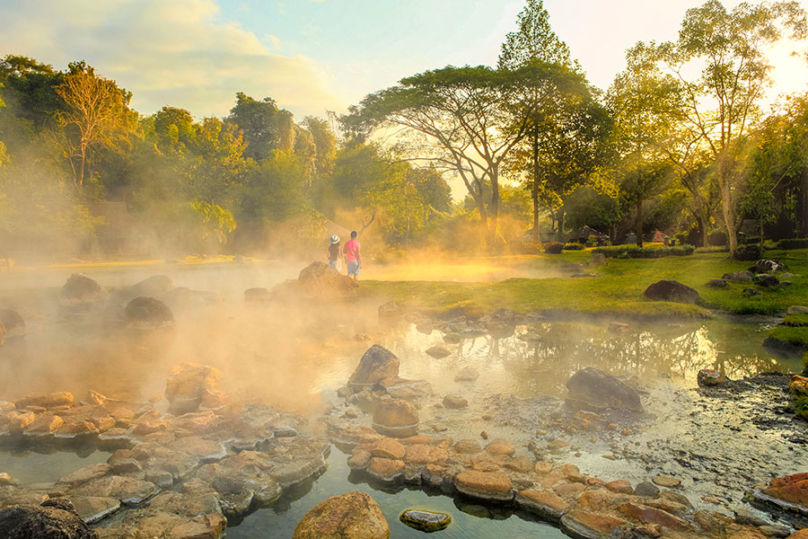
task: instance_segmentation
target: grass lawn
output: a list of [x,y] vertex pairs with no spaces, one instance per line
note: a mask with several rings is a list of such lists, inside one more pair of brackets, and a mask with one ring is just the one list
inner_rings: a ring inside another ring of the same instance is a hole
[[[719,278],[725,273],[748,269],[753,263],[730,260],[726,253],[696,253],[689,256],[652,259],[609,259],[607,264],[599,268],[584,268],[585,272],[598,273],[599,278],[510,279],[498,282],[476,283],[404,281],[362,281],[366,293],[383,296],[428,312],[439,314],[455,310],[477,315],[504,307],[519,312],[548,311],[574,311],[586,313],[626,315],[634,317],[699,317],[708,313],[702,306],[646,301],[642,294],[650,284],[663,279],[675,280],[698,290],[705,307],[741,314],[778,314],[792,305],[808,305],[808,250],[767,251],[765,257],[778,259],[788,266],[788,272],[801,275],[790,279],[792,286],[768,289],[750,284],[731,284],[723,289],[706,286],[710,279]],[[530,258],[536,266],[545,268],[550,264],[588,263],[592,252],[588,250],[568,251],[558,255],[538,255]],[[759,296],[747,297],[742,290],[752,287],[759,291]]]

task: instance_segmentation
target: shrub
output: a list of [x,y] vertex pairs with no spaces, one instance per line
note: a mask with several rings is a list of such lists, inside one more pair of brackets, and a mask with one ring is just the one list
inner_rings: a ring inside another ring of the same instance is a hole
[[745,245],[748,244],[758,244],[762,241],[760,236],[754,236],[740,235],[739,233],[738,239],[740,243]]
[[793,327],[808,327],[808,314],[799,314],[795,315],[790,315],[786,316],[782,322],[782,326]]
[[654,247],[640,248],[636,246],[622,246],[600,247],[596,248],[591,252],[602,254],[607,257],[616,258],[658,258],[674,256],[687,256],[693,254],[695,247],[690,245],[682,245],[684,246],[666,247]]
[[561,254],[564,246],[561,242],[550,242],[544,244],[544,252],[550,254]]
[[762,256],[762,250],[758,244],[749,244],[747,245],[739,245],[736,250],[733,256],[736,260],[743,261],[754,261],[759,260]]
[[568,243],[563,245],[563,250],[574,251],[581,250],[585,249],[583,245],[579,243]]
[[808,238],[793,238],[789,239],[784,239],[777,242],[776,247],[778,249],[787,250],[808,248]]

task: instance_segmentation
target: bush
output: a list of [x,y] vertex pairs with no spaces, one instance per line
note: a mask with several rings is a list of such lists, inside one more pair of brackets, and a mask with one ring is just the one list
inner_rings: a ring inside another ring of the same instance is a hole
[[751,236],[743,235],[739,234],[738,239],[740,244],[758,244],[762,241],[760,236]]
[[734,253],[733,258],[740,261],[758,261],[762,256],[762,250],[758,244],[749,244],[747,245],[739,245]]
[[654,247],[640,248],[636,246],[616,246],[595,248],[592,252],[602,254],[607,257],[616,258],[658,258],[674,256],[687,256],[693,254],[695,247],[690,245],[672,247]]
[[550,254],[561,254],[564,246],[561,242],[550,242],[544,244],[544,252]]
[[584,248],[583,244],[577,243],[568,243],[563,245],[563,250],[572,251],[583,250]]
[[787,250],[808,248],[808,238],[793,238],[789,239],[784,239],[777,242],[776,247],[778,249]]

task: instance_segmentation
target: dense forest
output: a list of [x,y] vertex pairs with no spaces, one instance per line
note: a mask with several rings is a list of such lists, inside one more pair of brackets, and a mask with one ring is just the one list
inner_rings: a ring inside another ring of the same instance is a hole
[[[327,233],[360,229],[378,258],[425,246],[464,252],[534,249],[543,242],[577,239],[582,229],[601,232],[596,241],[639,244],[659,230],[677,243],[726,246],[734,253],[745,242],[808,236],[808,92],[781,97],[769,111],[763,107],[772,69],[765,52],[779,40],[804,40],[808,31],[805,14],[796,2],[741,4],[730,11],[714,0],[686,12],[677,41],[638,43],[627,52],[625,69],[604,92],[587,81],[585,71],[553,31],[541,0],[528,0],[514,31],[505,38],[497,66],[447,67],[406,77],[395,86],[372,93],[342,116],[296,118],[270,97],[237,94],[228,117],[198,119],[177,104],[145,117],[129,107],[132,94],[81,60],[61,70],[27,57],[7,54],[0,62],[0,249],[15,257],[35,252],[74,256],[128,254],[163,255],[238,253],[269,257],[321,249]],[[462,187],[465,197],[453,199],[450,182]]]

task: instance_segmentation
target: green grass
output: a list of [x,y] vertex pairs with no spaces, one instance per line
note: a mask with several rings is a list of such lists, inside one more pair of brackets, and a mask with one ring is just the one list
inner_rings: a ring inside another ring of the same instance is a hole
[[769,331],[767,338],[782,343],[786,343],[791,346],[808,350],[808,327],[796,327],[778,326]]
[[[706,313],[700,306],[646,301],[642,294],[649,285],[663,279],[676,280],[699,291],[704,307],[742,314],[779,314],[790,306],[808,303],[808,251],[804,250],[768,251],[767,258],[776,258],[787,264],[789,272],[804,275],[792,279],[793,286],[768,289],[747,284],[730,283],[725,289],[706,286],[710,279],[720,278],[724,273],[747,270],[752,263],[730,260],[725,253],[696,253],[690,256],[653,259],[610,259],[602,268],[585,270],[599,273],[599,278],[512,279],[493,283],[426,282],[410,281],[363,281],[363,287],[367,293],[383,296],[437,314],[453,311],[459,311],[477,314],[505,308],[520,312],[547,311],[573,311],[597,314],[611,313],[641,317],[652,316],[699,317]],[[528,267],[532,263],[538,271],[549,267],[588,262],[592,249],[582,251],[566,251],[562,254],[526,257]],[[748,297],[743,294],[743,289],[753,287],[760,292],[760,296]]]
[[800,314],[796,315],[790,315],[786,316],[782,322],[782,325],[790,327],[808,327],[808,314]]

